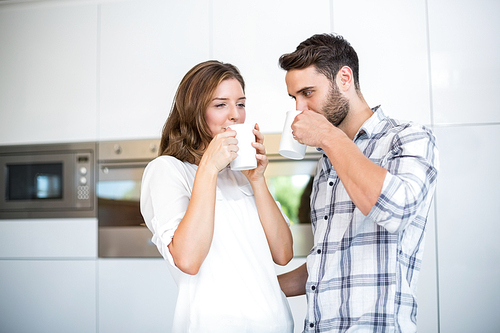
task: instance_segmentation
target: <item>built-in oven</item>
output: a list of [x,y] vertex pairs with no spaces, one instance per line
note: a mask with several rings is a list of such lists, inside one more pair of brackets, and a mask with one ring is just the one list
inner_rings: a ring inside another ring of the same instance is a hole
[[98,257],[161,257],[155,245],[151,242],[152,234],[146,226],[140,212],[140,191],[143,172],[147,164],[158,155],[159,140],[155,139],[147,140],[112,141],[98,142],[98,173],[96,191],[98,206]]
[[[140,212],[140,191],[143,172],[146,165],[158,155],[159,140],[151,139],[114,142],[98,142],[98,173],[96,191],[97,196],[99,229],[98,248],[99,257],[161,257],[156,247],[151,241],[152,234],[146,226]],[[265,143],[267,152],[270,162],[265,174],[271,193],[280,203],[283,209],[291,221],[291,228],[294,239],[294,254],[297,258],[306,256],[312,248],[313,239],[311,225],[309,219],[309,194],[311,186],[311,181],[320,155],[314,148],[308,148],[304,160],[289,160],[278,154],[280,134],[265,134]]]
[[97,212],[95,197],[95,159],[96,143],[92,142],[72,143],[0,146],[0,219],[48,218],[71,217],[95,217]]

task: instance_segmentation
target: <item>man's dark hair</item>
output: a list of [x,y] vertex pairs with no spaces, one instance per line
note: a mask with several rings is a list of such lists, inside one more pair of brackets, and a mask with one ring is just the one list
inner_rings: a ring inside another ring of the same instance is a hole
[[279,60],[280,67],[287,71],[294,69],[303,69],[308,67],[314,65],[318,72],[324,75],[334,84],[336,75],[340,69],[344,66],[350,67],[353,73],[355,87],[358,92],[360,90],[359,81],[359,66],[357,54],[349,42],[341,36],[332,34],[316,34],[299,44],[294,52],[282,55]]

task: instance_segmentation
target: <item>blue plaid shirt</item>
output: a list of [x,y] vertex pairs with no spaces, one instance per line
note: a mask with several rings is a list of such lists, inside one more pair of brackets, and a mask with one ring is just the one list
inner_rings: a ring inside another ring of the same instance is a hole
[[326,155],[319,161],[311,196],[311,216],[314,235],[314,246],[307,258],[308,279],[306,289],[308,304],[303,332],[416,332],[417,298],[417,283],[424,247],[426,221],[436,184],[438,164],[438,154],[435,138],[431,131],[423,126],[398,121],[385,116],[381,108],[373,108],[374,115],[365,122],[353,140],[365,156],[388,171],[378,201],[367,216],[363,215],[350,199],[341,181]]

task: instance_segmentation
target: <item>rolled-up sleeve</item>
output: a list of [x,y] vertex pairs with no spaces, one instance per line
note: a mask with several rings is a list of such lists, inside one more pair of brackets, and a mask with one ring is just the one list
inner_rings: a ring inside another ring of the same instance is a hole
[[175,266],[172,256],[169,251],[168,246],[172,240],[174,233],[183,217],[187,209],[191,195],[191,187],[188,182],[185,171],[180,165],[182,162],[176,160],[172,157],[162,156],[150,162],[144,171],[141,188],[141,197],[140,201],[141,211],[147,226],[153,234],[152,241],[157,247],[162,256],[170,263]]
[[435,189],[438,170],[438,152],[434,135],[428,129],[411,127],[397,134],[392,141],[390,150],[386,157],[381,161],[381,166],[387,169],[387,172],[380,195],[368,216],[372,220],[392,233],[401,231],[419,215],[426,215]]

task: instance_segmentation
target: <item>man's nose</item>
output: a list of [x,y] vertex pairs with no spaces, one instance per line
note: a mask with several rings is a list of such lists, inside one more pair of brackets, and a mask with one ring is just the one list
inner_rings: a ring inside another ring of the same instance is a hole
[[308,106],[307,108],[307,103],[304,101],[297,99],[296,102],[296,110],[301,111],[307,110]]

